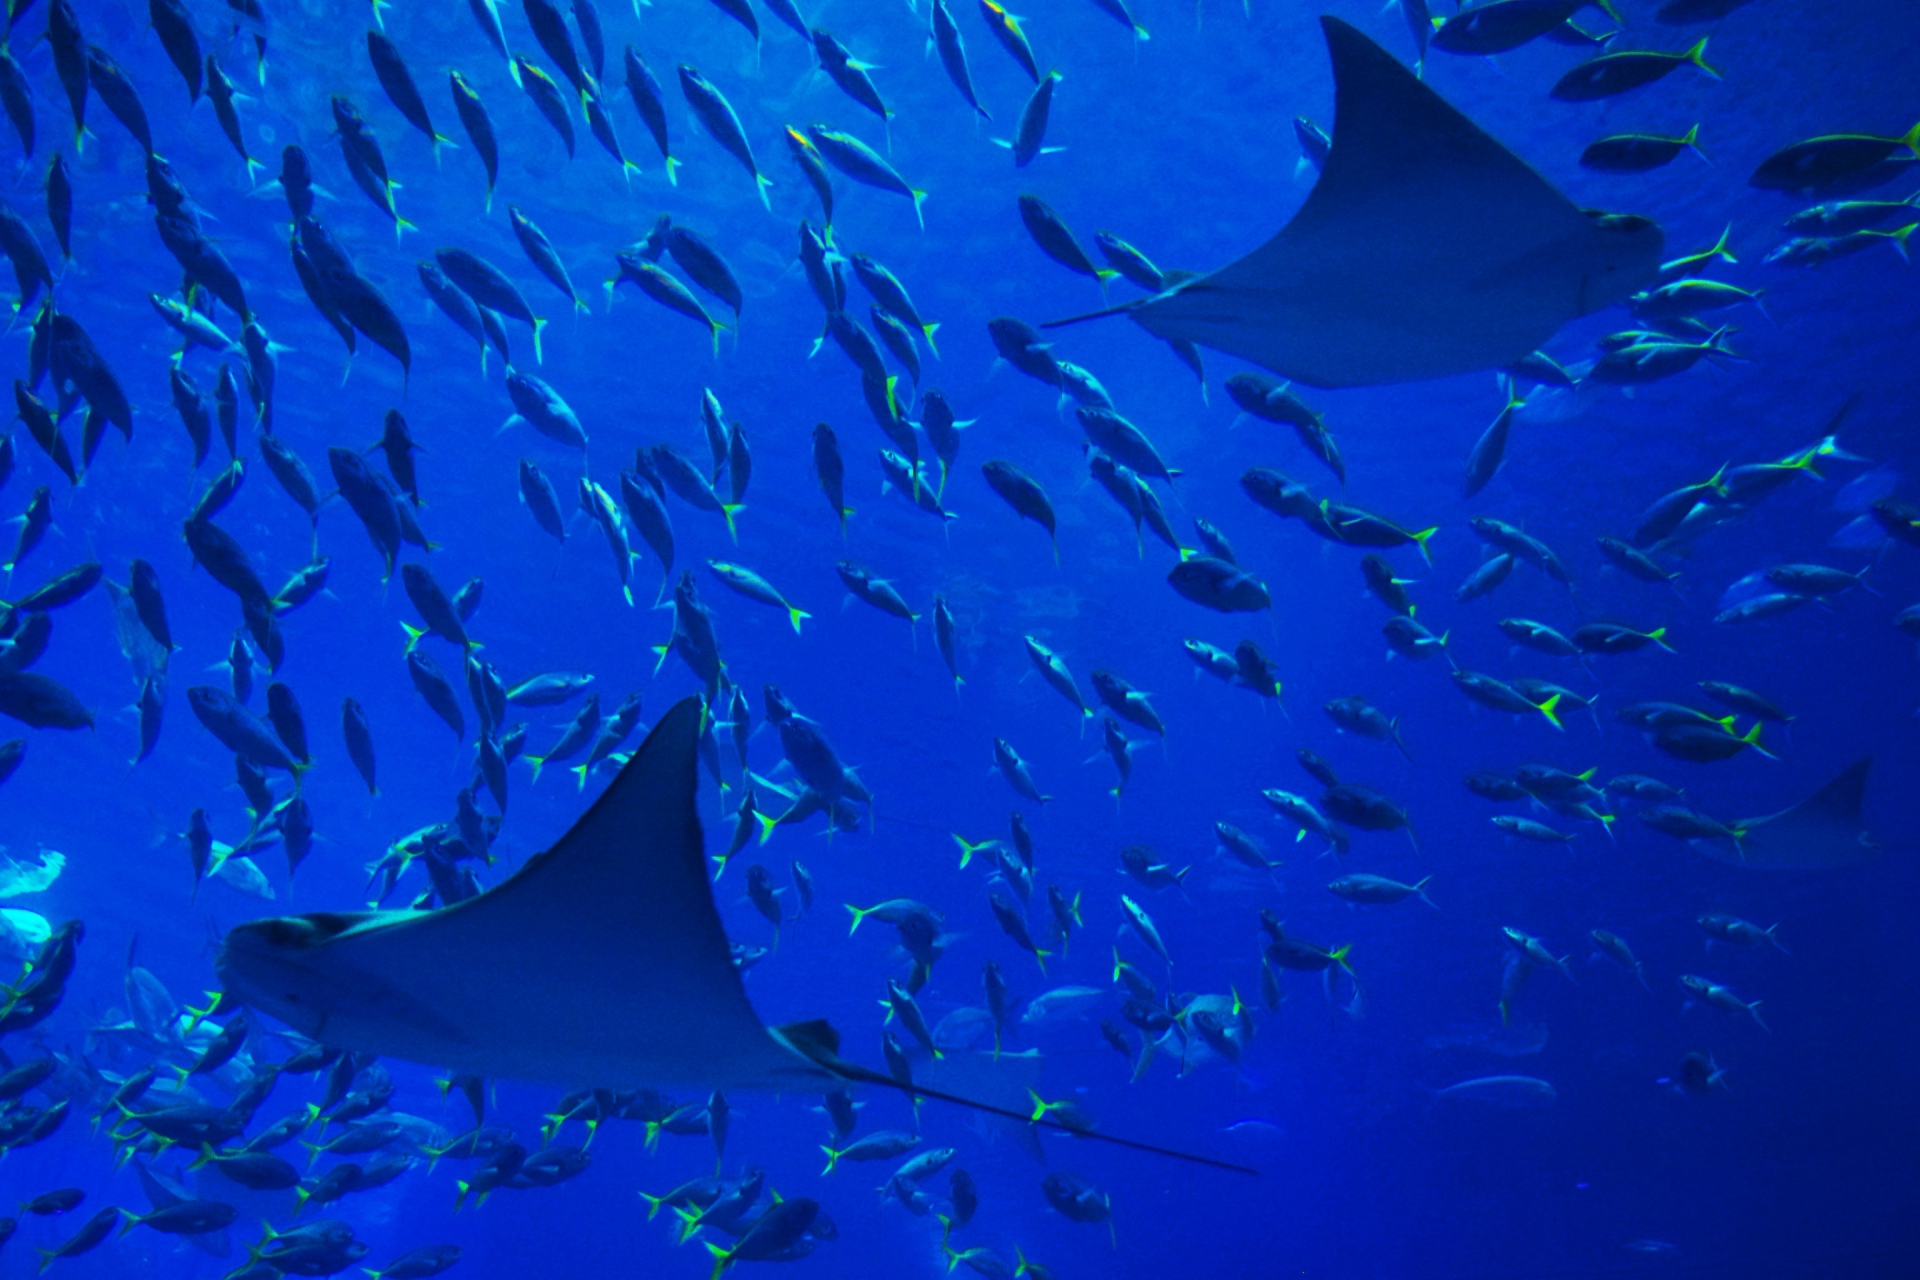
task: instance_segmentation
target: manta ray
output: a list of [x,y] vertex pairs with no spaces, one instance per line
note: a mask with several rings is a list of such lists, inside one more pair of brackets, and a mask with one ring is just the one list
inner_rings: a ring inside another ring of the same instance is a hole
[[1234,263],[1100,315],[1124,313],[1160,339],[1192,341],[1254,362],[1299,382],[1323,388],[1380,385],[1510,367],[1541,346],[1566,322],[1623,300],[1656,280],[1665,237],[1656,223],[1642,217],[1584,211],[1355,28],[1331,16],[1321,17],[1335,81],[1335,128],[1319,180],[1301,209],[1272,239]]
[[[441,909],[307,914],[246,922],[229,931],[215,964],[228,996],[329,1045],[473,1074],[620,1089],[662,1086],[820,1090],[848,1080],[947,1101],[1028,1123],[1028,1115],[883,1075],[838,1057],[838,1034],[823,1020],[767,1027],[748,998],[710,889],[696,799],[698,742],[706,712],[699,698],[687,698],[667,712],[593,805],[560,840],[485,893]],[[1096,1132],[1102,1141],[1243,1173],[1252,1169]]]
[[1829,869],[1861,865],[1874,860],[1879,846],[1866,829],[1862,813],[1866,780],[1871,766],[1871,756],[1855,762],[1808,799],[1788,809],[1767,816],[1743,820],[1736,826],[1745,833],[1737,848],[1716,848],[1722,841],[1701,842],[1700,847],[1716,860],[1753,869]]

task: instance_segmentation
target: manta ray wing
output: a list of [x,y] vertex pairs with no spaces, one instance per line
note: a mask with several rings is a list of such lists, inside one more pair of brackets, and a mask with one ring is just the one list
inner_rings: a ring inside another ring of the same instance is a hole
[[1129,314],[1159,338],[1191,340],[1252,361],[1300,382],[1326,387],[1386,384],[1505,367],[1538,348],[1566,321],[1618,301],[1655,279],[1664,239],[1656,225],[1643,219],[1597,216],[1580,210],[1534,170],[1445,101],[1355,28],[1333,17],[1322,17],[1336,84],[1336,114],[1332,146],[1318,183],[1294,218],[1267,243],[1233,264],[1146,300]]
[[696,809],[696,744],[703,712],[696,698],[670,709],[592,807],[561,840],[488,892],[439,911],[297,917],[244,924],[230,934],[220,960],[221,977],[238,996],[328,1044],[480,1074],[612,1087],[682,1084],[729,1087],[826,1078],[826,1073],[772,1038],[745,996],[708,883]]
[[[838,1057],[839,1035],[823,1020],[767,1028],[747,999],[709,886],[695,801],[703,707],[691,697],[667,712],[598,800],[561,840],[488,892],[435,912],[322,913],[249,922],[229,932],[217,964],[228,994],[327,1044],[480,1075],[597,1086],[810,1087],[841,1080],[889,1088],[1071,1133],[1053,1120],[883,1075]],[[1080,1136],[1239,1173],[1255,1173],[1244,1166],[1095,1132]]]
[[1876,856],[1877,846],[1866,831],[1862,812],[1866,780],[1871,766],[1871,756],[1855,762],[1806,801],[1778,813],[1741,822],[1747,833],[1737,852],[1723,841],[1702,842],[1701,847],[1717,860],[1756,869],[1828,869],[1866,864]]

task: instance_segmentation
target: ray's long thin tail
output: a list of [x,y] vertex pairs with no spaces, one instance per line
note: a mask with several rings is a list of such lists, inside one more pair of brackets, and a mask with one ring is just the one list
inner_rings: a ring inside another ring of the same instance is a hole
[[1137,308],[1144,299],[1134,299],[1127,302],[1103,308],[1095,311],[1059,319],[1040,322],[1039,329],[1054,329],[1099,319],[1128,313]]
[[902,1081],[839,1057],[833,1043],[838,1037],[825,1023],[809,1022],[785,1025],[774,1030],[778,1039],[796,1052],[841,1079],[893,1089],[916,1099],[929,1098],[999,1116],[1023,1124],[1030,1124],[1155,1155],[1258,1178],[1258,1169],[1102,1132],[1080,1129],[1043,1117],[1036,1119],[1027,1113],[987,1103],[920,1084]]

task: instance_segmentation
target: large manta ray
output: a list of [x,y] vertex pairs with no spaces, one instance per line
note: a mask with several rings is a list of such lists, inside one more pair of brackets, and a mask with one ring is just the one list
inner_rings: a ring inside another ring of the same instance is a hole
[[[838,1035],[823,1021],[766,1027],[748,1000],[711,892],[696,806],[697,745],[705,710],[691,697],[667,712],[600,797],[561,839],[486,893],[442,909],[310,914],[251,921],[229,931],[216,964],[228,997],[266,1012],[324,1044],[480,1075],[623,1089],[658,1085],[819,1089],[841,1079],[893,1088],[1029,1122],[1024,1114],[917,1085],[907,1086],[838,1057]],[[1253,1170],[1103,1134],[1104,1141],[1240,1172]]]
[[1640,217],[1585,212],[1348,23],[1322,16],[1335,82],[1335,128],[1319,181],[1295,217],[1267,243],[1230,265],[1123,308],[1142,327],[1162,339],[1193,341],[1251,361],[1292,379],[1322,388],[1389,384],[1513,366],[1569,321],[1613,304],[1656,281],[1665,238],[1656,223]]

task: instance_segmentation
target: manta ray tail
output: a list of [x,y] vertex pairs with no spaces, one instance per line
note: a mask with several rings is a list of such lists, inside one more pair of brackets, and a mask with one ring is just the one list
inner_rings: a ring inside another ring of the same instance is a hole
[[1057,1121],[984,1102],[915,1083],[898,1080],[839,1057],[839,1033],[822,1019],[770,1028],[777,1040],[824,1070],[843,1080],[893,1089],[916,1099],[928,1098],[988,1113],[1023,1124],[1030,1124],[1147,1153],[1250,1176],[1261,1176],[1254,1168],[1102,1132],[1077,1128]]
[[1136,309],[1145,299],[1137,299],[1124,303],[1108,307],[1095,311],[1064,318],[1042,322],[1039,327],[1043,329],[1055,329],[1085,322],[1129,313]]

